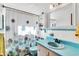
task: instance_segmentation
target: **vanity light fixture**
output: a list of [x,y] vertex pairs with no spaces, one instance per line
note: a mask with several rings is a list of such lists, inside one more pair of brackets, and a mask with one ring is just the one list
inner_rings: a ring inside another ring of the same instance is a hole
[[51,3],[49,6],[50,11],[51,10],[56,7],[60,6],[62,3]]
[[49,9],[52,10],[53,8],[53,4],[50,4]]

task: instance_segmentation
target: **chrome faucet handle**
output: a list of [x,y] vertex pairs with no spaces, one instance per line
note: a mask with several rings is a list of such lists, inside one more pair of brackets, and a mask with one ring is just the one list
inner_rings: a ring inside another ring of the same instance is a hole
[[60,40],[56,38],[54,39],[56,43],[60,43]]

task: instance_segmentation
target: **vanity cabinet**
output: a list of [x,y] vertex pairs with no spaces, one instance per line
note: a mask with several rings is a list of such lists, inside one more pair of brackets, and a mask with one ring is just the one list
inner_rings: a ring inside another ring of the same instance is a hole
[[57,54],[53,52],[48,50],[48,56],[59,56]]
[[37,52],[38,56],[47,56],[48,54],[48,53],[47,49],[40,45],[38,45],[37,49],[39,50]]
[[38,56],[59,56],[57,54],[51,51],[44,47],[40,45],[38,45],[37,49],[39,50],[37,52]]

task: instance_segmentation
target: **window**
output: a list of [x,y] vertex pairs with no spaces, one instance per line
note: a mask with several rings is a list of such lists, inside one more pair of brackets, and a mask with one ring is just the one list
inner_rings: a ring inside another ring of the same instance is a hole
[[35,28],[31,26],[18,26],[18,35],[23,35],[23,36],[27,34],[31,34],[36,35],[37,33],[36,28]]

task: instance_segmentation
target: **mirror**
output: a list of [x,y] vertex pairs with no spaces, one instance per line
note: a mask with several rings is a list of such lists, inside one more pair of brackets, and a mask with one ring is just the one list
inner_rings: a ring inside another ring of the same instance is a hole
[[74,3],[70,3],[72,4],[69,4],[63,7],[58,9],[51,12],[50,13],[50,19],[49,24],[49,28],[60,29],[75,29],[75,27],[76,23],[75,25],[76,20],[74,15],[75,13],[75,9],[74,11],[75,7],[74,9]]
[[36,28],[35,28],[31,26],[24,26],[20,25],[22,26],[18,26],[18,35],[20,35],[25,36],[26,34],[31,35],[29,34],[36,35],[37,33],[37,32]]

